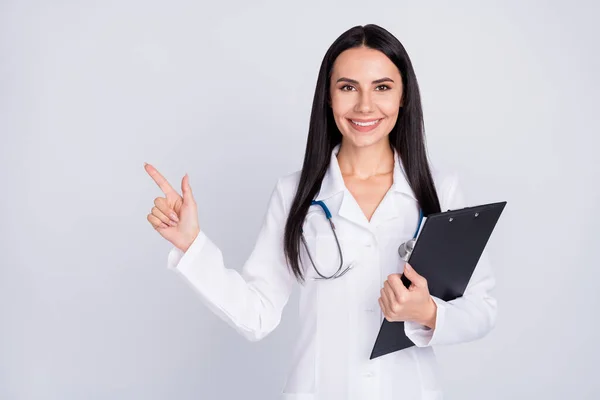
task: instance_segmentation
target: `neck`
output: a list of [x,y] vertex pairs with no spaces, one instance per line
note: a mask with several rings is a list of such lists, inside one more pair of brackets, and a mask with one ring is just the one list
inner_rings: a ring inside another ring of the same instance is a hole
[[361,179],[368,179],[377,175],[392,173],[394,166],[394,153],[387,139],[384,139],[373,145],[365,147],[357,147],[342,141],[342,143],[337,157],[340,169],[343,176],[352,176]]

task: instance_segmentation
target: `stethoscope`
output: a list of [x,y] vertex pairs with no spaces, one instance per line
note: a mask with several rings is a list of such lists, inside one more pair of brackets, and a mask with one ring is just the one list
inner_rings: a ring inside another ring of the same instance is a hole
[[[332,215],[325,203],[322,201],[311,200],[311,205],[319,205],[322,209],[329,223],[337,245],[340,259],[338,270],[333,274],[329,276],[322,275],[316,266],[312,256],[308,248],[304,235],[301,235],[301,239],[307,253],[309,259],[315,271],[320,277],[314,277],[313,280],[327,279],[335,279],[340,277],[347,273],[353,266],[352,263],[344,269],[342,271],[343,263],[343,252],[336,233],[336,229],[332,219]],[[414,248],[423,218],[423,213],[421,209],[419,211],[419,220],[417,228],[413,236],[413,238],[401,244],[398,249],[398,253],[403,261],[407,262]]]

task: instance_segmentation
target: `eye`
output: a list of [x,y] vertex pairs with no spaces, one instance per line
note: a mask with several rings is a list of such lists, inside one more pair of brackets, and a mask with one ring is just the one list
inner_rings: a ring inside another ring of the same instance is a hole
[[379,88],[383,88],[385,89],[379,91],[386,91],[392,89],[387,85],[381,85],[377,87],[376,90],[379,90]]
[[[345,86],[340,87],[340,90],[345,91],[350,91],[354,89],[352,86],[348,85],[343,85]],[[346,88],[351,88],[348,90],[346,90]]]

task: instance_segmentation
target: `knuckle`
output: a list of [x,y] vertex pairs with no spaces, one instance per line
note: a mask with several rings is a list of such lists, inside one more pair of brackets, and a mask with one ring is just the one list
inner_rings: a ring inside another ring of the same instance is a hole
[[400,305],[398,303],[394,302],[391,305],[391,311],[393,314],[397,314],[400,310]]
[[164,213],[160,208],[156,208],[155,206],[154,215],[156,215],[161,221],[165,222],[168,219]]
[[156,217],[152,216],[154,215],[149,214],[147,217],[147,219],[154,229],[157,229],[157,226]]

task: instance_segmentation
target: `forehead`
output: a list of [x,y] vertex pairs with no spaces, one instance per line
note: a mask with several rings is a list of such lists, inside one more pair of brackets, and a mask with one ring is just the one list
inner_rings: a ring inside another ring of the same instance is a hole
[[400,76],[400,72],[394,63],[381,51],[364,47],[359,47],[346,50],[341,53],[334,62],[332,72],[332,76],[337,78],[342,77],[353,78],[358,80],[363,79],[377,79],[386,76],[391,78]]

